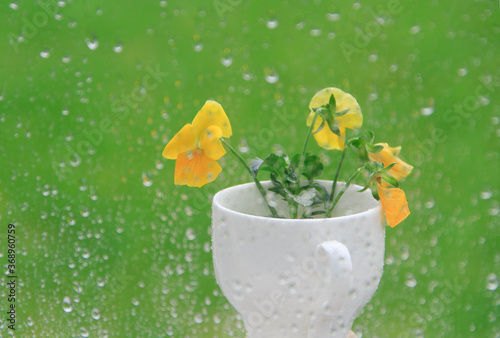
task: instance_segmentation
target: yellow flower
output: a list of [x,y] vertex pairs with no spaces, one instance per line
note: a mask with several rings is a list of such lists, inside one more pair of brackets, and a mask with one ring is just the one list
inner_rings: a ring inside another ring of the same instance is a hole
[[375,146],[381,146],[384,148],[376,153],[368,153],[369,161],[376,162],[380,162],[386,167],[395,162],[395,164],[388,172],[388,174],[399,180],[404,178],[410,174],[413,168],[412,166],[402,161],[398,156],[400,152],[401,146],[392,148],[386,143],[379,143]]
[[329,87],[331,88],[325,88],[315,94],[310,102],[309,107],[311,111],[308,117],[307,126],[311,125],[315,114],[312,108],[317,108],[328,104],[332,93],[336,101],[336,113],[346,112],[343,116],[334,117],[333,121],[338,127],[338,131],[340,135],[335,134],[321,116],[317,117],[313,130],[313,134],[317,142],[322,148],[344,150],[346,128],[351,129],[361,128],[363,117],[359,105],[353,96],[337,88]]
[[[375,178],[377,190],[386,218],[387,224],[392,227],[394,227],[405,219],[410,213],[405,194],[400,188],[391,188],[389,184],[382,180],[382,176],[380,175]],[[383,146],[382,150],[376,153],[368,153],[368,157],[372,161],[380,162],[386,167],[395,162],[395,164],[387,173],[398,180],[403,179],[411,173],[413,167],[403,161],[398,157],[401,147],[392,148],[386,143],[379,143],[378,145]]]
[[390,188],[388,183],[382,181],[381,177],[378,177],[376,180],[377,191],[385,214],[387,224],[392,227],[394,227],[404,220],[410,213],[407,202],[405,194],[403,190],[399,188]]
[[170,141],[166,146],[162,154],[166,159],[176,159],[174,179],[176,185],[186,185],[194,187],[200,187],[210,182],[214,181],[222,169],[216,160],[220,159],[225,154],[225,150],[220,139],[222,137],[229,138],[232,134],[231,126],[229,120],[220,104],[214,101],[208,100],[195,117],[191,124],[186,124]]

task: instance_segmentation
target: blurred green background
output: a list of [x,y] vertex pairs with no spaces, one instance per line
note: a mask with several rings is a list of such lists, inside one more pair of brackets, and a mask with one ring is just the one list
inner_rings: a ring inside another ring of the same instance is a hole
[[[19,275],[16,336],[147,337],[244,337],[243,322],[222,295],[215,281],[211,257],[210,231],[211,195],[223,188],[250,180],[234,159],[226,155],[221,161],[224,171],[216,181],[200,189],[173,186],[174,162],[161,158],[161,151],[170,138],[194,116],[208,98],[221,102],[233,125],[232,145],[238,145],[248,159],[274,151],[299,152],[306,133],[307,104],[317,90],[333,85],[353,94],[362,107],[365,128],[373,129],[378,141],[403,146],[402,157],[416,168],[403,184],[412,213],[404,223],[386,231],[386,265],[380,287],[352,328],[361,337],[500,337],[498,276],[500,269],[499,221],[500,79],[500,13],[498,1],[364,1],[355,3],[335,1],[273,1],[221,0],[198,2],[174,1],[28,1],[2,2],[0,9],[1,50],[0,59],[0,258],[6,270],[7,224],[16,223]],[[309,150],[320,153],[331,164],[322,177],[331,179],[340,153],[324,151],[311,142]],[[7,277],[1,275],[1,335],[8,336],[6,309]],[[344,175],[354,168],[354,160],[348,157]]]

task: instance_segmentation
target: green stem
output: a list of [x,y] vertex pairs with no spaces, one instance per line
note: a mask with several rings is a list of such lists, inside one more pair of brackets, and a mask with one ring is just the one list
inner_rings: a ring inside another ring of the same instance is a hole
[[333,200],[336,188],[341,169],[345,156],[346,152],[346,148],[344,148],[341,157],[336,173],[333,183],[331,192],[330,197],[330,202],[334,201]]
[[252,172],[250,168],[246,162],[236,150],[232,147],[222,138],[221,139],[222,143],[241,163],[247,170],[254,181],[257,187],[263,198],[270,210],[273,217],[278,218],[279,216],[275,208],[270,205],[266,197],[266,193],[265,190],[258,179],[257,178]]
[[[298,169],[297,174],[297,182],[295,194],[296,193],[297,195],[300,189],[300,180],[302,173],[305,159],[305,155],[309,140],[316,121],[321,109],[317,109],[314,116],[311,124],[307,133],[306,138],[304,142],[302,152],[300,157]],[[299,204],[295,203],[295,207],[293,209],[293,215],[291,215],[291,218],[297,218],[298,210],[298,205]]]
[[331,217],[331,214],[334,208],[337,204],[340,199],[348,188],[354,179],[361,173],[364,168],[365,167],[360,167],[362,168],[358,168],[356,172],[350,177],[341,190],[337,195],[330,206],[325,215],[326,219],[327,218]]

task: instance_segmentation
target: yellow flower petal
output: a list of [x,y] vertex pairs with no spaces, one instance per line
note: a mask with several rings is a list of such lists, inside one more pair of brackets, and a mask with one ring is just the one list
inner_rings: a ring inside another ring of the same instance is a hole
[[218,175],[222,170],[219,164],[214,160],[205,155],[201,149],[198,149],[193,152],[185,152],[178,155],[176,162],[174,178],[177,185],[185,185],[193,187],[201,187],[206,184],[215,180]]
[[389,188],[389,185],[384,182],[379,184],[377,181],[377,189],[378,193],[385,215],[388,226],[394,227],[401,222],[410,214],[405,194],[402,189],[396,188]]
[[219,138],[222,137],[222,131],[218,126],[213,125],[205,129],[202,134],[200,138],[200,148],[204,151],[205,155],[214,160],[220,159],[226,152]]
[[399,180],[406,177],[412,172],[413,166],[410,165],[401,160],[398,156],[402,147],[396,147],[392,148],[386,143],[379,143],[375,145],[383,145],[383,149],[377,153],[368,153],[369,159],[373,161],[379,162],[384,164],[384,167],[386,167],[393,163],[397,163],[388,171],[388,174]]
[[[319,146],[325,149],[334,149],[343,150],[344,146],[345,128],[340,128],[340,132],[343,137],[340,137],[331,131],[330,127],[326,124],[323,125],[323,119],[319,116],[318,116],[312,131],[315,139]],[[307,125],[310,126],[314,117],[315,113],[313,111],[308,118]]]
[[336,112],[339,113],[348,110],[348,112],[342,116],[334,118],[336,123],[343,128],[354,129],[362,127],[363,118],[360,107],[355,98],[351,95],[337,88],[330,87],[323,89],[314,95],[310,102],[309,107],[311,109],[320,107],[329,103],[330,98],[333,93],[336,101]]
[[187,124],[171,139],[164,149],[162,154],[165,158],[170,159],[176,159],[179,154],[185,152],[189,150],[195,150],[197,145],[198,139],[195,128],[191,124]]
[[195,117],[192,123],[196,131],[199,136],[210,126],[214,125],[220,128],[222,132],[222,137],[229,138],[232,134],[231,126],[228,118],[220,104],[214,101],[208,100]]

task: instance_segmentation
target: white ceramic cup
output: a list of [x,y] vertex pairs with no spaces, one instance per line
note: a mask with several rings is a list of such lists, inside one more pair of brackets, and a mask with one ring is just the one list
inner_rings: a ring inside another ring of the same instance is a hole
[[[332,218],[322,219],[282,219],[268,217],[270,213],[255,185],[249,183],[224,189],[215,195],[213,201],[212,231],[213,257],[217,281],[224,295],[242,316],[248,337],[309,337],[313,338],[330,337],[346,337],[356,316],[370,299],[377,288],[383,271],[385,233],[380,204],[372,196],[370,191],[357,192],[362,188],[353,184],[339,201]],[[283,215],[289,209],[281,201],[276,208]],[[317,181],[327,189],[331,188],[332,181]],[[263,187],[269,187],[271,182],[263,182]],[[338,183],[337,192],[344,184]]]

